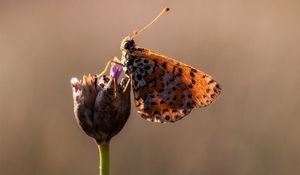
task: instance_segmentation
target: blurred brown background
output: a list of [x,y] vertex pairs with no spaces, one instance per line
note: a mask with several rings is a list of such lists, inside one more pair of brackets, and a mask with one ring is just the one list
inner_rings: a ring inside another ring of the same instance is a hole
[[0,175],[67,175],[98,174],[98,153],[94,141],[81,132],[74,120],[71,91],[69,81],[72,76],[80,77],[85,73],[99,73],[107,61],[114,56],[120,56],[119,46],[122,38],[146,24],[166,6],[171,7],[171,12],[162,18],[137,39],[138,45],[169,55],[213,75],[222,84],[223,93],[216,103],[204,109],[195,110],[186,118],[175,124],[161,125],[148,122],[139,117],[134,106],[129,120],[122,132],[113,139],[111,145],[111,173],[127,175],[137,174],[146,175],[159,174],[170,175],[250,175],[255,174],[259,175],[300,174],[300,140],[299,136],[300,110],[299,80],[300,68],[300,2],[296,0],[242,0],[141,1],[73,1],[69,0],[55,1],[28,1],[0,0],[0,112]]

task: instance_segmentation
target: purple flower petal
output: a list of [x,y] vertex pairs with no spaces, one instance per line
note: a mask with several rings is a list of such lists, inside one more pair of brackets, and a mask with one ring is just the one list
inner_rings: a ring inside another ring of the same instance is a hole
[[111,65],[111,69],[110,73],[113,78],[118,79],[120,75],[123,71],[123,68],[119,66],[112,63]]

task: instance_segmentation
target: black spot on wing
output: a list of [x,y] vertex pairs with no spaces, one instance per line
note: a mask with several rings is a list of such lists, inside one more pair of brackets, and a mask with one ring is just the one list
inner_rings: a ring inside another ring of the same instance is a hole
[[167,67],[167,62],[163,62],[162,65],[162,66],[165,70]]

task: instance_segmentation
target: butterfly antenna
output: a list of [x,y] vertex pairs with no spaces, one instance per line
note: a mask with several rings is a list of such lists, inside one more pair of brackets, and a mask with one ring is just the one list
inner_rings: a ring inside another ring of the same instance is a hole
[[131,38],[135,38],[136,37],[142,32],[150,26],[158,19],[163,15],[169,11],[170,11],[170,8],[166,7],[168,8],[164,8],[153,20],[141,29],[137,31],[134,31],[132,36],[131,37]]

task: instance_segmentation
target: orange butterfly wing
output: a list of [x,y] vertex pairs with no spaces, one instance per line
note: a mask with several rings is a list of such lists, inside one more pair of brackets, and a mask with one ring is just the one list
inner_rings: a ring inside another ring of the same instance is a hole
[[[133,91],[135,97],[136,105],[139,109],[139,113],[141,113],[142,117],[150,121],[163,123],[168,122],[174,122],[189,114],[192,109],[196,107],[203,107],[212,103],[221,92],[220,86],[211,76],[183,63],[177,61],[173,59],[143,48],[137,48],[137,50],[130,54],[135,58],[136,63],[135,66],[139,69],[145,68],[143,66],[148,65],[153,69],[151,73],[145,74],[142,79],[138,76],[139,74],[134,72],[132,76]],[[139,82],[143,85],[139,89]],[[143,65],[138,62],[143,62]]]

